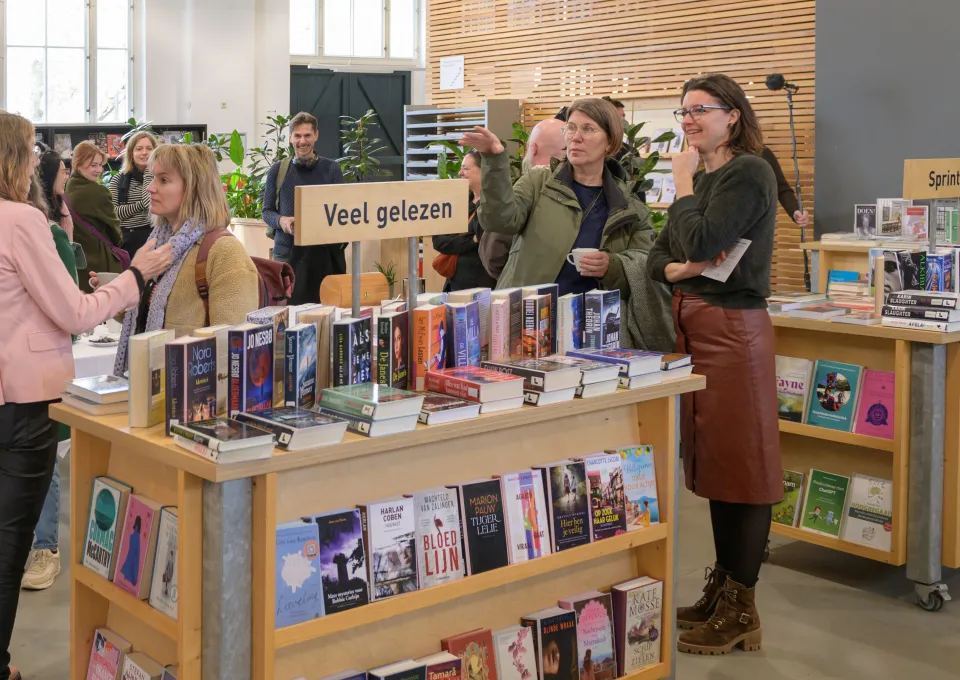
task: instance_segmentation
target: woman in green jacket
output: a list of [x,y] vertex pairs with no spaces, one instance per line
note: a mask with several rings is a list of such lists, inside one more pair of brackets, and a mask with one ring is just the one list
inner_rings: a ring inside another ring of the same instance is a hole
[[[621,254],[625,251],[650,251],[655,237],[648,208],[627,190],[622,169],[612,156],[619,150],[623,134],[623,119],[608,102],[598,99],[582,99],[571,104],[564,132],[568,158],[551,166],[533,167],[512,186],[510,181],[509,156],[496,136],[482,127],[465,134],[460,144],[475,147],[483,156],[483,169],[479,212],[483,230],[516,235],[505,267],[499,279],[498,288],[557,282],[560,294],[584,292],[597,288],[619,289],[623,300],[629,298],[630,290]],[[566,258],[574,248],[590,248],[599,250],[581,256],[579,272]]]

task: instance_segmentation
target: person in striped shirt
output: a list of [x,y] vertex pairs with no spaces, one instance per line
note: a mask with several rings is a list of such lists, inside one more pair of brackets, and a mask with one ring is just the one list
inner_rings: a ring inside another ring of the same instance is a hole
[[142,131],[133,136],[126,144],[121,171],[110,180],[109,188],[122,231],[122,248],[127,251],[132,258],[148,239],[153,229],[150,216],[150,196],[145,189],[153,179],[147,166],[150,155],[157,145],[157,140],[150,132]]

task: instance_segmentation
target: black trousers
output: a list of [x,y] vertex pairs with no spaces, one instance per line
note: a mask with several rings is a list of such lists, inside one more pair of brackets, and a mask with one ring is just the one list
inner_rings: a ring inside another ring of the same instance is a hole
[[122,233],[122,243],[121,247],[129,254],[132,259],[136,253],[148,240],[153,228],[152,226],[145,226],[133,229],[124,229]]
[[21,580],[33,541],[34,530],[40,515],[52,476],[57,454],[58,425],[48,417],[48,403],[8,404],[0,406],[0,680],[8,680],[10,675],[8,666],[11,660],[9,649],[19,600]]
[[717,560],[720,566],[730,572],[733,579],[748,588],[754,587],[757,582],[769,535],[772,512],[772,505],[755,505],[711,500],[709,503]]
[[325,276],[332,274],[346,274],[345,252],[346,244],[337,244],[306,246],[293,246],[293,236],[278,230],[274,234],[273,260],[289,263],[294,272],[295,282],[293,294],[288,304],[295,305],[320,302],[320,286]]

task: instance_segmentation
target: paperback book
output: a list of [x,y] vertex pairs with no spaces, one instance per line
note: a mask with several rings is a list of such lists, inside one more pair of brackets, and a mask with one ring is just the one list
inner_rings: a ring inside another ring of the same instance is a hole
[[818,360],[815,365],[812,384],[808,401],[806,422],[811,425],[849,432],[853,423],[855,407],[859,393],[862,367],[856,365]]
[[533,468],[540,474],[544,490],[551,530],[550,535],[552,552],[557,552],[589,543],[591,539],[591,520],[588,508],[588,492],[584,462],[579,461],[565,460]]
[[462,660],[458,657],[448,652],[440,652],[435,654],[415,660],[416,663],[423,664],[425,671],[425,680],[461,680],[462,676]]
[[854,428],[854,432],[861,434],[889,439],[893,439],[894,434],[895,410],[895,373],[865,369],[863,378]]
[[412,389],[419,391],[425,390],[425,377],[427,371],[446,368],[446,307],[442,305],[426,305],[418,307],[414,310],[414,364],[412,368]]
[[644,445],[608,452],[619,454],[622,467],[627,529],[631,531],[647,527],[659,523],[659,513],[656,470],[653,446]]
[[498,680],[498,675],[491,629],[478,628],[467,632],[441,639],[441,648],[446,651],[458,657],[461,661],[464,680]]
[[551,553],[546,505],[541,477],[538,473],[532,470],[526,470],[507,474],[500,477],[509,552],[509,560],[511,564],[522,563]]
[[356,509],[343,509],[318,515],[313,518],[318,530],[319,546],[319,567],[322,579],[323,609],[327,615],[344,611],[367,604],[369,600],[369,588],[360,511]]
[[503,373],[520,377],[524,379],[524,390],[535,392],[551,392],[575,387],[579,385],[581,380],[581,373],[578,368],[567,364],[544,359],[528,358],[516,358],[497,361],[483,362],[481,367]]
[[118,680],[123,667],[124,655],[132,651],[132,644],[113,631],[107,628],[100,628],[95,631],[87,669],[86,680]]
[[495,479],[485,479],[461,484],[456,487],[463,525],[465,554],[468,576],[482,573],[508,565],[508,545],[504,520],[504,510],[500,482]]
[[161,680],[164,672],[164,667],[143,652],[136,651],[125,655],[122,674],[123,680]]
[[333,387],[372,382],[373,377],[373,363],[371,341],[371,318],[366,317],[348,318],[333,323]]
[[590,385],[596,383],[605,383],[611,381],[616,381],[619,375],[619,365],[589,359],[585,359],[566,355],[557,354],[548,356],[545,360],[577,367],[581,373],[581,385]]
[[532,628],[515,625],[493,633],[493,644],[495,652],[497,673],[500,680],[532,680],[537,672],[537,660]]
[[551,348],[550,325],[551,299],[549,295],[537,295],[523,298],[523,356],[531,358],[542,358],[552,353]]
[[285,307],[267,307],[248,313],[247,322],[258,324],[272,324],[274,332],[273,357],[273,375],[274,385],[273,406],[282,406],[284,398],[284,358],[286,329],[290,326],[289,319],[289,309]]
[[229,331],[233,326],[226,324],[197,329],[193,332],[196,337],[209,338],[215,338],[217,350],[217,402],[216,415],[227,415],[229,407]]
[[317,347],[317,327],[311,323],[291,325],[286,333],[284,392],[285,406],[291,407],[312,408],[315,403],[317,367],[318,360]]
[[877,218],[877,208],[876,204],[855,204],[854,209],[855,214],[854,227],[854,231],[858,238],[873,238],[876,236]]
[[802,514],[799,528],[833,537],[839,536],[849,483],[848,477],[815,469],[810,469]]
[[518,357],[522,355],[522,341],[523,291],[518,287],[491,291],[491,301],[505,300],[508,306],[509,330],[508,334],[509,356]]
[[216,417],[217,403],[217,353],[216,340],[212,338],[197,338],[186,336],[166,344],[167,385],[166,390],[166,434],[170,436],[170,426],[179,424],[205,420]]
[[392,497],[360,505],[364,543],[368,550],[371,602],[418,590],[416,544],[416,525],[413,498]]
[[422,407],[424,395],[387,386],[368,383],[324,389],[320,397],[321,405],[326,408],[335,410],[346,415],[368,418],[376,421],[418,414]]
[[253,413],[239,413],[236,417],[237,421],[274,433],[277,439],[277,447],[290,451],[295,451],[341,442],[348,423],[345,419],[297,407],[281,407]]
[[891,551],[893,500],[893,483],[887,480],[855,473],[850,480],[849,491],[842,524],[840,537],[844,540],[885,551]]
[[400,389],[407,389],[408,383],[408,368],[407,364],[408,344],[408,315],[406,311],[383,314],[377,319],[377,383]]
[[415,493],[412,498],[415,512],[419,589],[422,589],[458,580],[465,576],[465,564],[462,553],[463,538],[457,494],[455,490],[444,487],[439,487]]
[[272,433],[260,428],[233,419],[223,418],[213,419],[186,424],[175,425],[171,429],[175,442],[182,447],[217,463],[237,462],[268,457],[272,455],[276,440]]
[[612,595],[594,590],[583,594],[560,600],[558,604],[561,609],[572,611],[576,614],[576,624],[579,670],[581,678],[612,679],[617,676],[617,668],[614,639]]
[[660,371],[660,365],[663,355],[662,353],[631,349],[613,349],[583,349],[569,352],[568,355],[578,358],[618,365],[620,368],[619,377],[631,377]]
[[121,545],[117,558],[117,566],[113,580],[116,585],[141,600],[148,599],[152,577],[159,525],[160,504],[144,496],[131,493],[126,509],[126,513],[120,538]]
[[559,285],[555,283],[530,286],[526,286],[521,289],[523,298],[540,295],[550,295],[549,331],[549,351],[544,354],[557,353],[557,316],[559,289]]
[[[472,316],[471,309],[478,310],[478,303],[472,302],[468,303],[448,303],[446,307],[447,315],[447,367],[479,366],[479,345],[471,345],[471,339],[470,320]],[[475,354],[478,359],[476,363],[472,363]]]
[[489,357],[492,362],[511,357],[510,336],[510,319],[509,300],[499,299],[491,302],[491,336]]
[[316,386],[317,391],[331,386],[332,380],[331,374],[332,368],[332,326],[335,308],[330,306],[321,306],[307,309],[296,314],[298,323],[313,323],[317,329],[317,363]]
[[580,680],[580,668],[577,638],[576,615],[574,611],[568,611],[555,606],[520,618],[521,624],[533,630],[535,645],[540,657],[538,668],[538,680]]
[[[469,329],[476,328],[476,337],[478,341],[479,361],[471,365],[478,365],[480,361],[490,359],[490,351],[491,329],[490,325],[491,315],[491,290],[487,288],[472,288],[456,291],[452,291],[447,294],[447,303],[466,303],[477,302],[477,307],[475,312],[469,307],[468,318]],[[475,354],[477,350],[471,344],[471,354]],[[475,313],[477,326],[473,325],[474,321],[472,317]],[[474,336],[473,330],[469,331],[472,340]]]
[[371,670],[369,673],[370,680],[426,680],[426,668],[422,663],[410,660],[407,660]]
[[775,357],[776,367],[778,414],[780,419],[794,422],[803,423],[805,411],[813,369],[813,361],[806,359],[782,356]]
[[65,391],[70,394],[78,396],[98,404],[110,404],[128,401],[129,386],[127,379],[111,375],[91,376],[93,377],[78,378],[66,382]]
[[256,324],[249,323],[236,326],[228,332],[230,352],[229,385],[229,413],[231,417],[240,411],[253,412],[272,408],[274,384],[273,371],[274,363],[273,359],[274,329],[273,324]]
[[178,513],[175,507],[166,506],[161,509],[160,514],[156,553],[149,599],[150,605],[173,619],[177,618],[178,589],[177,582],[178,540]]
[[480,407],[478,403],[434,393],[425,393],[424,399],[419,418],[420,423],[426,425],[432,425],[458,421],[475,417],[479,414]]
[[99,476],[94,479],[91,495],[91,503],[87,523],[87,528],[83,551],[82,564],[106,579],[112,580],[115,572],[121,540],[118,540],[118,532],[122,532],[121,525],[126,516],[126,511],[132,487],[106,476]]
[[620,295],[619,290],[608,291],[594,290],[584,294],[584,334],[583,347],[590,349],[615,349],[620,347],[619,339],[620,327]]
[[524,378],[479,367],[466,366],[468,367],[450,368],[440,371],[429,371],[426,377],[426,390],[458,398],[481,403],[523,397]]
[[623,473],[620,456],[616,454],[600,454],[584,458],[585,470],[590,494],[592,531],[594,540],[600,540],[625,533],[627,529],[624,505]]
[[783,469],[783,490],[784,494],[782,500],[772,507],[772,521],[786,526],[795,527],[799,518],[802,499],[804,473]]
[[660,650],[661,646],[663,582],[648,577],[643,577],[611,587],[614,614],[615,646],[617,652],[618,676],[628,675],[660,662]]
[[324,616],[322,586],[322,576],[320,572],[318,525],[301,519],[276,526],[275,601],[275,627],[281,628]]
[[584,331],[584,297],[582,293],[570,293],[558,298],[558,336],[557,353],[564,354],[570,350],[578,349],[582,347]]
[[145,428],[157,425],[165,420],[166,390],[166,343],[175,340],[175,330],[158,330],[135,335],[130,338],[128,351],[129,361],[129,417],[130,427]]

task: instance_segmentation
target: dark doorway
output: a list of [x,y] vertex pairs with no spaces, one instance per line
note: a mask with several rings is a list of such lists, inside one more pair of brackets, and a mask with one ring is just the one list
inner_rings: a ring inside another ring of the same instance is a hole
[[305,66],[291,66],[291,95],[290,112],[308,111],[318,118],[319,137],[316,147],[319,155],[335,159],[341,157],[340,134],[340,115],[359,117],[372,108],[376,113],[380,124],[370,136],[379,138],[384,149],[378,156],[383,167],[391,171],[391,176],[376,179],[391,181],[403,180],[404,106],[410,103],[411,81],[410,72],[364,74],[360,73],[338,73],[323,69],[310,69]]

